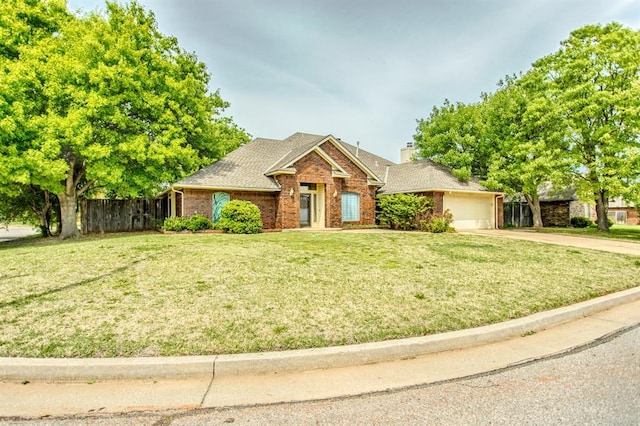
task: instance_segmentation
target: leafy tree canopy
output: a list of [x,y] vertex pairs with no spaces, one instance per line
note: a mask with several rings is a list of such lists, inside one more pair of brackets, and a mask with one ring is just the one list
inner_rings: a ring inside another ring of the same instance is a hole
[[605,26],[589,25],[574,31],[557,52],[534,62],[533,69],[543,74],[543,90],[549,94],[550,99],[564,114],[564,123],[569,134],[569,157],[573,164],[573,180],[583,198],[594,200],[598,214],[598,230],[608,230],[607,213],[608,199],[619,196],[629,199],[637,198],[640,160],[640,31],[625,28],[616,22]]
[[485,125],[482,115],[482,104],[464,104],[459,102],[452,105],[447,99],[441,108],[434,107],[428,119],[418,121],[417,133],[414,138],[423,158],[429,158],[438,163],[451,168],[456,177],[464,181],[469,180],[472,175],[486,177],[491,149],[487,145],[487,141],[484,137],[485,133]]
[[[107,1],[105,13],[76,17],[62,12],[53,24],[42,27],[42,35],[25,43],[22,38],[10,43],[18,55],[5,66],[3,83],[0,87],[0,109],[8,110],[12,122],[0,124],[4,145],[1,161],[11,164],[11,174],[0,176],[4,182],[36,185],[57,195],[60,202],[62,218],[62,237],[74,236],[77,232],[75,217],[77,198],[93,190],[128,197],[155,194],[162,184],[176,180],[217,159],[250,138],[228,118],[218,116],[228,105],[218,93],[209,91],[210,75],[196,56],[181,49],[176,38],[165,36],[159,32],[153,14],[134,2],[124,6]],[[35,11],[58,4],[54,2],[27,0],[9,0],[20,9]],[[33,15],[4,10],[19,28]]]
[[557,52],[536,61],[528,72],[520,76],[507,77],[494,94],[483,94],[480,102],[471,105],[446,103],[440,108],[434,108],[428,119],[420,120],[415,138],[421,156],[450,167],[459,178],[466,179],[472,174],[484,177],[486,186],[512,193],[523,193],[534,213],[534,225],[541,226],[537,193],[541,185],[576,186],[582,198],[596,204],[599,230],[608,230],[607,207],[609,198],[621,196],[630,201],[640,202],[640,51],[640,33],[614,23],[603,26],[591,25],[574,31]]

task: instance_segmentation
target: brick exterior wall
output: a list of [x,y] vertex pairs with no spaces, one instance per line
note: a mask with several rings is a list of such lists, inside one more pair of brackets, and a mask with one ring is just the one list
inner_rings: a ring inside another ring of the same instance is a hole
[[609,208],[608,212],[621,211],[626,211],[627,215],[626,224],[631,225],[640,225],[639,213],[637,208],[631,207],[617,207],[613,208]]
[[[274,228],[279,229],[298,228],[300,219],[299,204],[300,197],[299,190],[299,186],[295,175],[280,175],[275,178],[281,186],[281,192],[277,194],[276,205],[276,215]],[[293,196],[290,195],[291,189],[295,190]]]
[[498,229],[503,229],[504,227],[504,197],[496,197],[497,215],[497,222],[496,224]]
[[[330,142],[326,142],[319,147],[324,151],[348,173],[351,177],[345,179],[339,178],[333,179],[333,185],[327,185],[327,192],[329,201],[329,227],[342,227],[342,193],[347,192],[357,193],[360,197],[360,220],[347,223],[364,225],[375,224],[375,212],[377,187],[368,185],[367,175],[354,163]],[[334,199],[332,195],[337,189],[337,195]]]
[[541,214],[543,226],[554,226],[565,227],[570,225],[570,201],[558,201],[556,202],[541,202]]
[[258,206],[261,212],[261,219],[263,223],[263,228],[268,229],[272,229],[276,227],[277,198],[278,194],[269,192],[233,191],[219,191],[191,189],[184,189],[184,216],[189,217],[197,213],[202,214],[212,220],[212,208],[213,194],[216,192],[227,192],[230,196],[230,200],[240,200],[249,201]]
[[[359,224],[375,224],[375,209],[376,187],[367,185],[367,175],[330,142],[326,142],[320,148],[325,152],[349,174],[351,178],[333,178],[332,173],[332,166],[316,152],[311,152],[293,165],[296,170],[296,175],[281,174],[275,177],[282,189],[277,202],[277,213],[274,228],[281,229],[299,228],[300,224],[300,183],[324,184],[324,193],[318,193],[319,197],[324,197],[324,207],[325,227],[334,228],[339,228],[343,226],[342,218],[341,197],[343,192],[353,192],[360,195],[360,220],[356,222],[348,222]],[[293,196],[289,195],[292,188],[294,192]]]
[[415,195],[422,196],[426,196],[432,198],[434,202],[434,214],[438,215],[442,215],[444,212],[443,206],[444,198],[444,192],[423,192],[421,193],[415,193]]
[[585,203],[581,202],[581,201],[574,200],[569,202],[569,214],[570,218],[581,216],[579,217],[590,217],[590,212],[588,211],[585,212]]

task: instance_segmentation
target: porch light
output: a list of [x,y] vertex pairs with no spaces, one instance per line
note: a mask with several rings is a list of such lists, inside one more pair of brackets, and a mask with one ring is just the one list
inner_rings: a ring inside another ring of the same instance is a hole
[[292,187],[289,192],[289,194],[292,198],[294,194],[294,190]]
[[337,197],[337,190],[334,190],[333,195],[334,198]]

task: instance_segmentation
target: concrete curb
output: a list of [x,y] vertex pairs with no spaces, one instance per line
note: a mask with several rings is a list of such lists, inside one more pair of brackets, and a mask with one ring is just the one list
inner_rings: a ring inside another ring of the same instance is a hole
[[343,367],[397,360],[433,353],[482,345],[517,337],[529,332],[535,332],[640,299],[640,287],[623,291],[566,307],[543,312],[522,318],[482,327],[428,336],[372,343],[335,347],[287,351],[229,355],[146,358],[62,359],[0,358],[0,380],[67,381],[161,379],[178,379],[202,377],[214,378],[237,376],[272,374],[282,372],[299,372],[317,369]]

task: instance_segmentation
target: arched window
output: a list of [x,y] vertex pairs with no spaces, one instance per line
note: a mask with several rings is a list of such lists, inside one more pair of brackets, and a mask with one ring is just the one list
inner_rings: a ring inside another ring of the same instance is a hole
[[230,197],[228,193],[224,192],[216,192],[213,194],[212,217],[213,223],[217,223],[220,219],[220,214],[222,209],[224,205],[230,201]]

